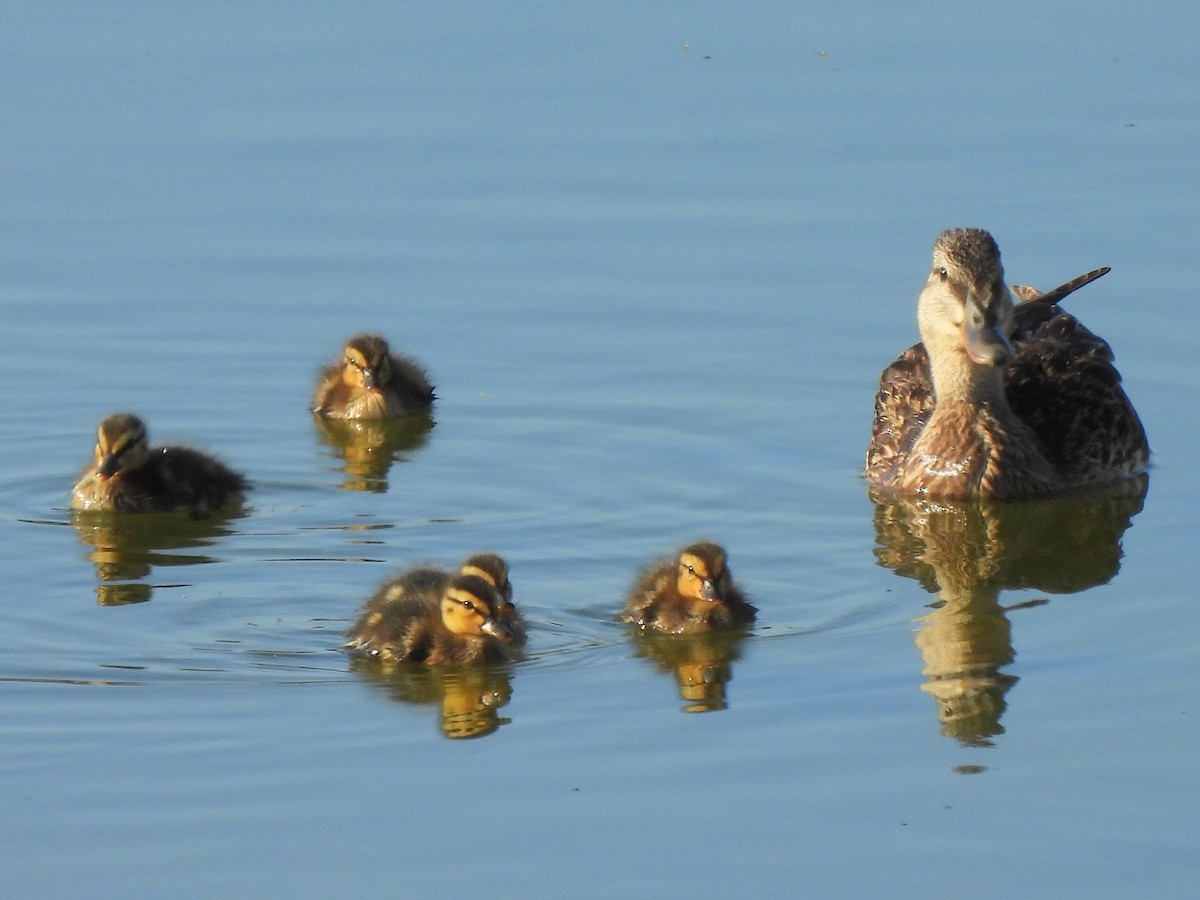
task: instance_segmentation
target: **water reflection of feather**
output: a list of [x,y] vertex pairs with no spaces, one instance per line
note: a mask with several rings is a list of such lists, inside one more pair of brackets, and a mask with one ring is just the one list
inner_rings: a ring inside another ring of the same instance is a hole
[[230,521],[245,515],[240,509],[212,514],[206,518],[193,518],[172,513],[146,513],[133,516],[107,512],[73,512],[72,522],[80,541],[91,548],[87,557],[95,566],[100,584],[96,587],[99,605],[120,605],[151,600],[152,588],[146,581],[157,566],[187,566],[215,562],[216,558],[203,551],[231,532]]
[[405,460],[408,455],[424,446],[435,423],[431,416],[423,414],[396,419],[339,419],[313,415],[313,421],[319,438],[343,464],[344,478],[343,489],[381,493],[388,489],[388,477],[393,462]]
[[1143,505],[1149,479],[1144,474],[1110,489],[1057,499],[1008,503],[981,501],[951,502],[873,494],[878,562],[900,575],[918,580],[926,590],[939,595],[914,638],[924,660],[925,690],[937,700],[942,732],[966,745],[987,745],[1004,730],[1000,722],[1007,705],[1006,695],[1018,678],[1001,670],[1015,659],[1010,622],[998,598],[1002,590],[1030,589],[1056,594],[1074,593],[1108,582],[1119,572],[1122,536]]
[[509,701],[512,693],[510,672],[506,666],[487,666],[452,669],[410,666],[383,667],[370,660],[351,657],[351,670],[374,688],[396,702],[414,706],[439,705],[441,733],[450,740],[483,737],[510,723],[511,719],[500,715],[500,711]]
[[723,710],[728,706],[726,686],[732,679],[732,663],[741,657],[741,645],[747,634],[739,631],[717,631],[682,635],[664,634],[648,631],[637,631],[630,634],[637,656],[649,660],[660,672],[672,674],[676,679],[680,697],[685,701],[684,712],[703,712]]

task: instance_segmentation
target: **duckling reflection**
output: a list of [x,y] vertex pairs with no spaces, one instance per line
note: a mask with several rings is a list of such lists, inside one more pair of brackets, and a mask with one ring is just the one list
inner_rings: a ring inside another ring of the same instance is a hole
[[341,487],[346,490],[382,493],[388,490],[388,478],[393,462],[407,461],[409,456],[426,445],[435,422],[429,414],[421,414],[400,418],[378,419],[351,419],[330,417],[314,414],[313,420],[319,440],[329,449],[331,455],[342,461],[344,478]]
[[987,746],[1004,731],[1001,721],[1007,707],[1007,694],[1018,679],[1002,670],[1015,659],[1009,610],[1043,603],[1038,601],[1005,608],[998,599],[1003,590],[1029,589],[1058,594],[1075,593],[1110,581],[1120,569],[1121,537],[1143,505],[1149,479],[1144,474],[1108,489],[1059,499],[1004,503],[988,501],[939,501],[872,492],[878,563],[921,583],[925,589],[939,595],[914,638],[924,660],[925,691],[937,700],[942,733],[967,746]]
[[95,566],[98,583],[96,589],[99,605],[119,605],[149,601],[154,591],[148,580],[156,566],[188,566],[215,562],[216,558],[202,551],[233,531],[229,523],[244,514],[240,512],[225,512],[200,519],[156,512],[133,516],[112,513],[78,512],[72,513],[72,524],[81,542],[90,547],[87,557]]
[[430,667],[383,665],[363,657],[351,657],[351,670],[374,688],[396,702],[416,706],[437,705],[440,709],[440,725],[443,736],[450,739],[479,738],[493,733],[512,720],[501,715],[500,710],[508,704],[512,693],[510,673],[505,666],[492,666],[445,669]]
[[732,679],[732,664],[740,658],[742,643],[747,635],[736,631],[716,631],[682,635],[667,634],[641,630],[631,633],[636,655],[647,660],[663,673],[673,675],[676,680],[680,698],[685,702],[682,712],[706,712],[723,710],[728,707],[727,685]]

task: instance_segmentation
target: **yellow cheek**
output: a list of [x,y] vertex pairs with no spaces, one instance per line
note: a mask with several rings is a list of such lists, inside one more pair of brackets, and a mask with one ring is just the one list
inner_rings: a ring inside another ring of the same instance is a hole
[[677,583],[677,592],[682,596],[688,598],[695,599],[699,597],[700,584],[698,579],[692,574],[688,572],[680,573]]
[[458,604],[454,604],[444,614],[443,619],[449,629],[457,634],[480,634],[481,617],[477,613]]

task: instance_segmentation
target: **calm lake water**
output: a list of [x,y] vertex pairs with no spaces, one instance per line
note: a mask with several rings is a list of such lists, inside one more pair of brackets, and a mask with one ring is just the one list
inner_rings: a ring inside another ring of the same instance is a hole
[[[916,14],[890,4],[571,6],[536,1],[512,7],[447,3],[323,10],[269,5],[13,4],[2,14],[0,353],[5,602],[0,607],[0,877],[12,897],[431,896],[1194,896],[1200,877],[1196,815],[1200,669],[1193,296],[1200,128],[1195,5],[931,5]],[[915,303],[936,234],[949,225],[983,225],[998,237],[1010,281],[1049,287],[1102,264],[1114,270],[1068,302],[1113,348],[1155,449],[1148,481],[1116,494],[1005,508],[872,503],[859,476],[878,371],[916,338]],[[353,667],[338,647],[361,602],[394,570],[487,548],[503,552],[531,627],[529,655],[504,671],[383,677]],[[118,408],[139,411],[155,439],[191,442],[218,453],[256,484],[243,515],[208,521],[73,522],[66,493],[90,455],[96,422]],[[761,621],[745,639],[666,647],[633,641],[613,617],[641,564],[700,536],[720,540]],[[349,334],[372,328],[428,365],[439,393],[432,429],[392,434],[326,434],[306,412],[315,373]]]

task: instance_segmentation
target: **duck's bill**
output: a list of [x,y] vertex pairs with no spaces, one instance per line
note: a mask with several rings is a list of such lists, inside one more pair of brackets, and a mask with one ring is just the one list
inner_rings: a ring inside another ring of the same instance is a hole
[[512,633],[503,625],[497,620],[493,618],[487,618],[481,627],[482,632],[496,639],[507,643],[513,639]]

